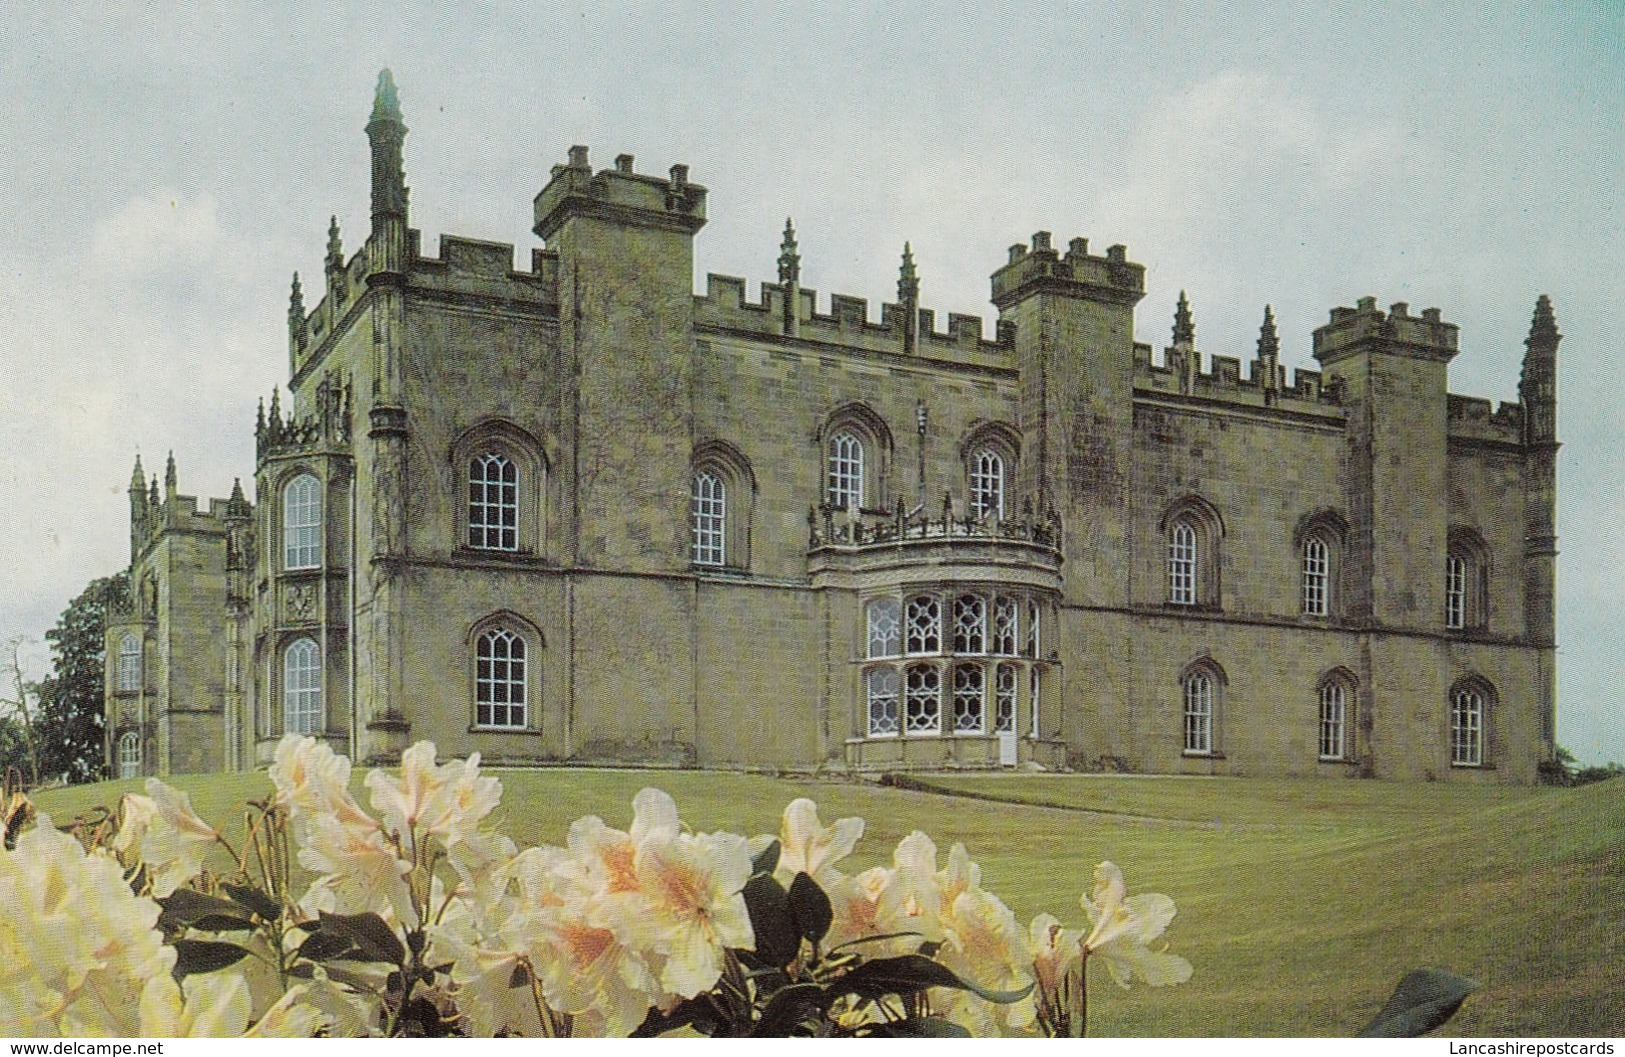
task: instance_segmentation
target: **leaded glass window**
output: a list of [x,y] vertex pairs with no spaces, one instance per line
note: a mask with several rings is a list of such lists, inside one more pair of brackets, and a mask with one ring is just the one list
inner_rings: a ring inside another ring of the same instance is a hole
[[1013,655],[1017,654],[1018,628],[1018,605],[1015,599],[999,595],[994,601],[992,647],[990,652],[1005,655]]
[[476,653],[476,725],[483,727],[522,728],[526,726],[527,707],[526,645],[523,638],[504,628],[497,628],[485,632],[478,638]]
[[1000,733],[1013,732],[1016,724],[1017,666],[1010,664],[1000,664],[996,670],[995,683],[995,730]]
[[1467,626],[1468,576],[1468,563],[1465,558],[1457,554],[1450,554],[1447,558],[1446,581],[1446,624],[1449,629],[1461,629]]
[[958,653],[984,653],[986,644],[986,604],[983,597],[967,594],[955,598],[954,605],[953,650]]
[[867,655],[871,658],[895,656],[902,652],[901,643],[900,602],[895,598],[887,597],[872,600],[867,606],[867,634],[868,642]]
[[907,654],[939,653],[941,649],[942,635],[941,604],[935,596],[921,595],[909,599],[907,604],[905,628]]
[[941,682],[939,670],[932,664],[917,664],[909,667],[906,672],[906,690],[905,701],[907,734],[938,733],[941,728]]
[[955,733],[982,733],[984,728],[985,675],[983,667],[976,664],[960,664],[953,668],[953,720]]
[[130,731],[121,735],[118,742],[119,778],[131,778],[140,776],[142,767],[141,752],[141,742],[139,732]]
[[870,669],[866,677],[867,713],[867,731],[869,736],[889,736],[899,733],[899,676],[895,669],[888,667]]

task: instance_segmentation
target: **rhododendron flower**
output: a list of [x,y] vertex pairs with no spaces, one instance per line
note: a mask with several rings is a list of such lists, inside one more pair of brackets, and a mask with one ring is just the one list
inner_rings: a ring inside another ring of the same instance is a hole
[[936,867],[936,846],[923,832],[915,831],[900,842],[894,853],[894,873],[878,900],[878,923],[884,933],[912,932],[931,942],[942,941],[943,935],[940,920],[943,907],[941,882]]
[[1113,978],[1121,987],[1128,988],[1132,976],[1138,976],[1153,986],[1186,982],[1192,974],[1192,966],[1185,958],[1151,950],[1148,945],[1160,937],[1177,912],[1169,896],[1158,893],[1143,893],[1128,898],[1121,870],[1112,862],[1102,862],[1095,870],[1095,885],[1092,898],[1087,894],[1079,899],[1094,928],[1082,943],[1085,956],[1097,956],[1104,960]]
[[[945,940],[937,959],[965,980],[992,991],[1018,991],[1032,984],[1032,958],[1023,934],[1009,908],[995,896],[976,887],[960,891],[943,919]],[[969,991],[954,991],[951,996],[955,1012],[949,1016],[979,1035],[991,1035],[996,1024],[1023,1029],[1034,1019],[1034,1004],[1030,994],[1012,1003],[992,1003]]]
[[[883,935],[888,931],[881,923],[879,901],[882,893],[891,882],[894,871],[885,867],[876,867],[852,877],[836,874],[820,884],[832,903],[832,922],[822,944],[824,950],[833,950],[856,940]],[[889,943],[865,944],[861,949],[871,957],[908,953],[919,945],[918,937]]]
[[0,846],[0,1036],[76,1035],[81,1036],[140,1036],[139,1007],[141,993],[149,980],[169,974],[177,956],[154,927],[160,910],[156,902],[131,892],[119,863],[105,852],[87,853],[74,838],[53,828],[48,817],[41,816],[36,827],[19,835],[13,850]]
[[188,975],[178,986],[167,974],[149,981],[140,998],[140,1033],[147,1037],[220,1038],[253,1037],[309,1037],[328,1023],[316,1009],[302,1003],[306,987],[300,984],[290,989],[250,1028],[252,1001],[248,983],[238,971]]
[[1064,928],[1053,915],[1042,913],[1034,918],[1030,926],[1029,945],[1038,992],[1043,995],[1056,995],[1061,993],[1066,977],[1075,974],[1081,961],[1083,933],[1079,930]]
[[303,818],[320,815],[332,815],[342,824],[363,827],[376,827],[378,823],[360,807],[348,790],[352,762],[347,757],[334,753],[331,748],[313,737],[289,734],[279,744],[268,774],[277,790],[278,801],[289,809],[296,823]]
[[590,888],[605,893],[635,892],[640,886],[634,863],[637,846],[649,839],[670,840],[679,833],[681,826],[675,801],[663,791],[650,787],[640,790],[633,800],[634,816],[629,832],[609,828],[598,816],[586,816],[571,825],[567,843],[581,871],[581,882]]
[[673,834],[659,829],[638,844],[633,864],[639,887],[637,900],[620,900],[621,920],[635,946],[645,946],[667,958],[661,970],[661,984],[668,990],[688,999],[714,985],[722,972],[724,947],[754,949],[754,935],[741,891],[753,870],[745,837],[732,834]]
[[822,881],[829,866],[851,853],[865,826],[863,818],[851,817],[838,820],[833,826],[825,827],[820,822],[815,802],[806,798],[800,798],[791,802],[784,811],[780,830],[781,852],[775,875],[787,885],[797,873],[804,872],[817,881]]
[[644,1019],[649,1009],[668,995],[647,963],[625,943],[617,930],[596,922],[591,908],[583,902],[549,909],[538,916],[533,941],[533,962],[541,974],[542,987],[549,1007],[583,1020],[580,1027],[589,1034],[622,1037],[629,1035]]
[[380,829],[346,825],[336,817],[317,816],[306,820],[305,842],[297,854],[300,865],[322,875],[312,883],[312,890],[322,888],[332,891],[334,898],[332,909],[345,913],[378,912],[412,926],[417,922],[406,877],[412,866],[400,859],[389,845]]
[[432,834],[448,847],[475,833],[480,822],[497,806],[502,793],[499,779],[479,776],[479,753],[472,754],[466,761],[450,761],[437,767],[435,743],[423,740],[403,753],[399,780],[377,768],[368,774],[365,784],[371,792],[371,801],[385,828],[396,836],[409,854],[420,836]]

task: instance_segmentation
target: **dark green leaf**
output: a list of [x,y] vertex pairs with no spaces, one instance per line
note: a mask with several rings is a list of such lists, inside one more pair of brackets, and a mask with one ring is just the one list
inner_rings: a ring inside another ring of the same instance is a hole
[[803,983],[784,987],[773,994],[751,1034],[755,1037],[791,1037],[796,1027],[817,1019],[825,1005],[824,990],[819,984]]
[[279,904],[266,893],[254,887],[222,883],[221,887],[225,890],[233,901],[268,922],[277,920],[281,917],[282,909]]
[[249,930],[254,928],[253,922],[245,918],[218,914],[208,914],[189,923],[189,927],[206,931],[223,932]]
[[518,988],[530,986],[532,975],[527,964],[523,961],[516,961],[508,983],[508,988]]
[[827,933],[833,921],[833,910],[831,902],[820,886],[806,872],[798,872],[791,884],[788,895],[790,913],[799,935],[817,945]]
[[940,1017],[911,1017],[901,1020],[874,1024],[869,1027],[868,1035],[880,1037],[923,1037],[946,1038],[971,1038],[971,1033],[961,1025]]
[[238,928],[252,928],[247,914],[241,907],[227,900],[203,894],[189,888],[178,888],[170,895],[156,900],[163,909],[157,923],[160,929],[169,930],[191,925],[200,919],[212,916],[235,918],[241,922]]
[[888,994],[903,996],[912,995],[931,987],[942,987],[967,990],[991,1002],[1008,1003],[1018,1001],[1031,992],[1033,985],[1014,991],[991,991],[964,980],[943,965],[921,955],[906,955],[898,957],[874,960],[859,965],[830,987],[830,995],[855,994],[863,998],[875,999]]
[[1390,998],[1372,1020],[1362,1029],[1357,1037],[1418,1037],[1442,1025],[1455,1014],[1466,997],[1480,986],[1478,982],[1443,970],[1430,968],[1412,971],[1403,978]]
[[390,926],[376,913],[370,912],[354,915],[342,915],[323,912],[319,914],[319,928],[321,932],[344,936],[354,944],[358,953],[352,960],[382,962],[399,966],[405,963],[406,949]]
[[348,937],[334,932],[324,932],[318,931],[309,935],[299,948],[299,955],[314,962],[324,962],[352,951],[355,946]]
[[752,860],[752,872],[771,874],[776,870],[781,854],[781,846],[779,840],[775,839]]
[[234,964],[250,952],[238,945],[224,942],[181,939],[173,943],[178,955],[173,973],[177,979],[193,974],[212,972]]
[[699,1034],[713,1035],[717,1026],[716,1009],[710,1004],[707,994],[681,1002],[668,1013],[662,1013],[656,1008],[651,1008],[643,1023],[628,1036],[634,1038],[654,1037],[684,1027],[693,1027]]
[[755,937],[755,953],[757,962],[775,968],[782,968],[790,963],[799,951],[800,939],[791,915],[788,893],[770,874],[760,873],[752,876],[742,891]]

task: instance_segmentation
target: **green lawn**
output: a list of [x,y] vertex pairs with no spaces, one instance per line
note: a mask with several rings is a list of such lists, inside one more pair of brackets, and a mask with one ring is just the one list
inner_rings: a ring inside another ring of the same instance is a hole
[[[505,790],[498,826],[520,843],[562,843],[570,820],[593,812],[624,828],[636,789],[655,784],[675,796],[686,822],[698,830],[776,831],[779,811],[795,795],[816,798],[825,820],[856,813],[869,823],[850,870],[888,861],[896,840],[919,827],[943,849],[961,840],[984,869],[984,883],[1026,920],[1043,909],[1082,925],[1078,899],[1099,860],[1110,858],[1123,868],[1131,890],[1165,891],[1180,908],[1167,940],[1196,967],[1192,981],[1178,988],[1118,990],[1103,973],[1091,981],[1091,1032],[1103,1035],[1348,1035],[1370,1017],[1405,971],[1428,964],[1443,967],[1483,982],[1446,1030],[1467,1035],[1619,1035],[1625,1022],[1625,779],[1569,790],[1370,782],[1035,775],[928,778],[941,793],[697,771],[499,771]],[[228,818],[233,805],[268,788],[264,774],[176,779],[207,817]],[[62,821],[139,783],[113,782],[41,794],[38,805]]]

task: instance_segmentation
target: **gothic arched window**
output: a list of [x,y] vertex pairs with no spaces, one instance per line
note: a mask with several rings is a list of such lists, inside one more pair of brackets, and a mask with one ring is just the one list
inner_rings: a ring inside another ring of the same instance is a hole
[[476,726],[498,728],[524,728],[527,724],[528,684],[526,666],[526,639],[500,625],[485,631],[478,637],[476,645]]
[[303,473],[291,480],[283,489],[284,568],[290,570],[316,568],[321,562],[322,507],[319,481],[313,474]]
[[519,474],[517,465],[499,452],[486,452],[471,458],[468,474],[467,542],[470,548],[484,550],[514,551],[519,549],[518,533],[519,519]]
[[120,640],[116,666],[116,690],[121,693],[134,693],[141,691],[142,681],[142,651],[140,638],[133,634],[127,634]]
[[283,726],[285,734],[313,734],[321,732],[323,725],[321,654],[319,647],[312,638],[299,638],[285,649],[283,661]]

